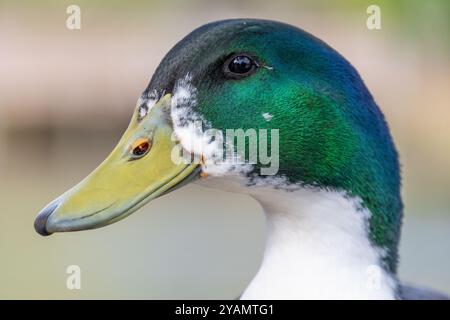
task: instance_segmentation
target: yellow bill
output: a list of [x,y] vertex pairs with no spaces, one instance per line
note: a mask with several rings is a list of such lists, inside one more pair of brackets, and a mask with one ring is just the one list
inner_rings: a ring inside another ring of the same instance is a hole
[[128,128],[117,145],[104,162],[82,181],[77,185],[53,201],[41,211],[35,221],[35,230],[42,235],[48,235],[55,232],[73,231],[97,228],[113,223],[129,215],[151,200],[197,177],[200,171],[197,163],[187,163],[180,161],[172,161],[172,151],[177,144],[172,138],[173,131],[169,117],[170,103],[171,98],[168,93],[162,98],[144,114],[138,105]]

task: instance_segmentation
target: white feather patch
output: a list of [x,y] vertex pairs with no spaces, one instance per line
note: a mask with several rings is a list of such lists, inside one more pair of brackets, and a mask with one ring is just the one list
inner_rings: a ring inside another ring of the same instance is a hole
[[272,120],[273,117],[274,116],[269,113],[263,113],[262,115],[265,120],[268,121],[268,122]]
[[197,102],[197,90],[191,83],[191,76],[188,74],[185,78],[180,80],[176,83],[173,96],[171,102],[171,116],[174,132],[184,149],[195,155],[198,160],[201,155],[204,161],[202,167],[204,172],[212,176],[222,176],[233,171],[234,172],[245,173],[251,170],[251,166],[246,164],[238,158],[232,150],[232,146],[227,146],[225,138],[219,130],[212,128],[211,124],[202,117],[195,109]]
[[268,186],[262,187],[248,188],[250,193],[263,207],[266,214],[268,224],[266,249],[260,270],[242,295],[241,299],[395,299],[396,279],[381,267],[385,250],[373,246],[369,239],[368,222],[371,214],[369,210],[362,208],[360,199],[351,198],[340,192],[302,188],[295,191],[277,190]]

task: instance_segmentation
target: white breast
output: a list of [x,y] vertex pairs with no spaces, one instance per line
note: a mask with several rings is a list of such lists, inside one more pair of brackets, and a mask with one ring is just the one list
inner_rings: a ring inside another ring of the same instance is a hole
[[339,192],[300,188],[294,191],[288,191],[266,186],[247,187],[228,177],[224,177],[207,182],[209,186],[231,191],[248,193],[263,206],[267,219],[267,241],[262,265],[254,278],[241,297],[241,299],[395,299],[396,278],[380,267],[383,255],[383,250],[372,245],[368,236],[368,220],[371,212],[362,208],[358,199],[352,199]]
[[266,213],[268,226],[266,247],[263,262],[257,274],[243,294],[241,299],[394,299],[396,280],[381,267],[382,250],[374,247],[370,242],[368,236],[368,219],[371,213],[366,209],[362,209],[356,199],[348,199],[343,193],[302,189],[291,192],[260,187],[253,195],[262,205]]

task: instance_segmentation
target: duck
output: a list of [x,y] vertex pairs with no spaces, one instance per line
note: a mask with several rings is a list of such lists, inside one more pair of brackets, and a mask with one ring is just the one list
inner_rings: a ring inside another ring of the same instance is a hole
[[106,159],[80,183],[51,202],[39,213],[34,223],[35,231],[44,236],[57,232],[78,231],[103,227],[123,219],[152,200],[190,183],[231,192],[247,194],[262,205],[266,219],[267,233],[263,257],[259,270],[241,295],[240,299],[445,299],[446,295],[431,290],[402,284],[397,275],[398,251],[403,212],[398,154],[383,114],[355,68],[334,49],[321,40],[297,27],[276,21],[253,19],[229,19],[209,23],[194,30],[174,46],[163,58],[136,104],[130,123],[117,145]]

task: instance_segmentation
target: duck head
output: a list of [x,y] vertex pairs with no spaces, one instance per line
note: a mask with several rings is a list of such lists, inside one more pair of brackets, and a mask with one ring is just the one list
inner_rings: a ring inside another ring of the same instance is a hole
[[[82,230],[102,227],[124,218],[151,200],[191,181],[219,181],[238,176],[245,188],[257,184],[272,185],[276,188],[298,186],[341,191],[350,196],[358,197],[370,212],[370,238],[377,246],[387,248],[386,263],[388,269],[395,270],[402,207],[399,188],[400,182],[397,156],[384,118],[357,72],[343,57],[322,41],[299,29],[279,22],[247,19],[237,19],[210,23],[195,30],[183,39],[165,56],[139,100],[129,126],[116,147],[103,163],[76,186],[52,202],[40,212],[35,222],[35,230],[43,236],[58,232]],[[244,140],[246,151],[239,148],[238,138],[228,139],[227,130],[256,133],[256,162],[248,148],[252,148],[249,138]]]

